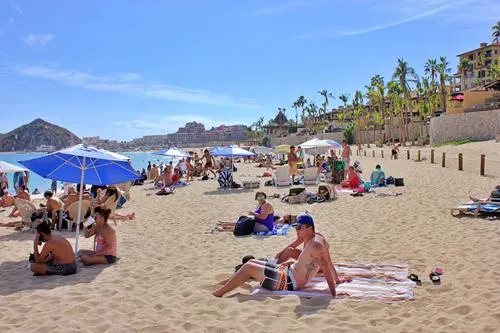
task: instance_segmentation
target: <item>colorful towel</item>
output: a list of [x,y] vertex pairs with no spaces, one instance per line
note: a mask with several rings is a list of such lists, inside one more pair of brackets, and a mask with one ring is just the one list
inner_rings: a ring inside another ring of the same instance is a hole
[[[406,301],[414,299],[414,290],[415,282],[407,279],[408,271],[408,264],[399,264],[359,262],[352,263],[336,263],[335,266],[338,273],[341,277],[352,278],[351,282],[343,283],[337,286],[336,291],[339,297],[337,298],[359,300],[374,300],[386,302]],[[262,297],[291,296],[308,297],[325,297],[330,296],[330,291],[324,276],[318,275],[303,289],[299,291],[272,291],[259,287],[253,289],[251,295]]]
[[258,232],[252,234],[255,236],[266,236],[283,235],[287,235],[288,233],[292,228],[292,226],[288,224],[277,224],[273,227],[275,228],[271,231],[263,232]]

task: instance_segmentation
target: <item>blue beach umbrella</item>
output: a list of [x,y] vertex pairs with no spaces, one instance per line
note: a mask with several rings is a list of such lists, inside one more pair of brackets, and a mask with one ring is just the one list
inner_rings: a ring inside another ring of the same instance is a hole
[[[81,189],[79,199],[77,221],[81,220],[81,209],[84,184],[97,185],[106,185],[117,184],[138,179],[139,177],[131,165],[128,157],[115,153],[83,144],[79,144],[62,150],[39,157],[19,162],[21,164],[44,178],[61,181],[81,184]],[[78,248],[79,224],[77,222],[75,242],[75,254]]]
[[243,157],[254,156],[255,154],[251,152],[241,148],[237,146],[230,146],[228,147],[217,147],[210,150],[210,154],[213,156],[222,157],[231,157],[231,165],[232,165],[231,169],[234,170],[233,165],[233,160],[234,156],[239,157]]

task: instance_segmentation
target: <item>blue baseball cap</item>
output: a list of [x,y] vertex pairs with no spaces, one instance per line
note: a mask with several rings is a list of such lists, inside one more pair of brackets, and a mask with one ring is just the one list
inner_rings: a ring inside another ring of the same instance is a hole
[[294,227],[302,225],[305,225],[314,226],[314,221],[312,216],[308,214],[302,213],[297,216],[296,221],[292,226]]

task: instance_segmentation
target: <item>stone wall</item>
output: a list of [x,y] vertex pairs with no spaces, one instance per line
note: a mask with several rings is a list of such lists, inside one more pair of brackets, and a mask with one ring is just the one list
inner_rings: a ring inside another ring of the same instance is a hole
[[496,138],[497,134],[500,134],[500,110],[484,111],[468,112],[461,114],[447,114],[431,119],[430,130],[430,140],[431,144],[438,144],[448,142],[468,139],[473,140],[491,140]]

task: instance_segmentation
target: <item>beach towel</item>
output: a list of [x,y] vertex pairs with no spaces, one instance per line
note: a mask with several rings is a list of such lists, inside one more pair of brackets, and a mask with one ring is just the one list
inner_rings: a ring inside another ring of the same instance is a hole
[[276,224],[273,229],[273,230],[265,232],[257,232],[253,233],[253,235],[258,236],[266,236],[283,235],[287,235],[288,233],[292,228],[292,226],[288,224]]
[[[484,213],[490,214],[493,213],[500,213],[500,203],[484,203],[480,205],[480,207],[479,212]],[[477,207],[477,203],[467,203],[469,204],[460,205],[456,208],[459,209],[466,209],[470,212],[472,213],[476,211]]]
[[[408,274],[408,264],[402,264],[380,263],[366,262],[340,262],[335,264],[335,268],[340,276],[352,278],[351,282],[342,283],[335,288],[339,298],[357,300],[373,300],[385,302],[406,301],[414,299],[414,289],[415,283],[407,278]],[[266,297],[287,296],[312,297],[326,297],[330,296],[328,285],[323,275],[318,275],[303,289],[299,291],[270,291],[259,286],[254,288],[251,293],[252,296]]]
[[355,193],[356,191],[352,189],[348,188],[345,188],[340,186],[336,186],[335,189],[337,192],[346,193]]

